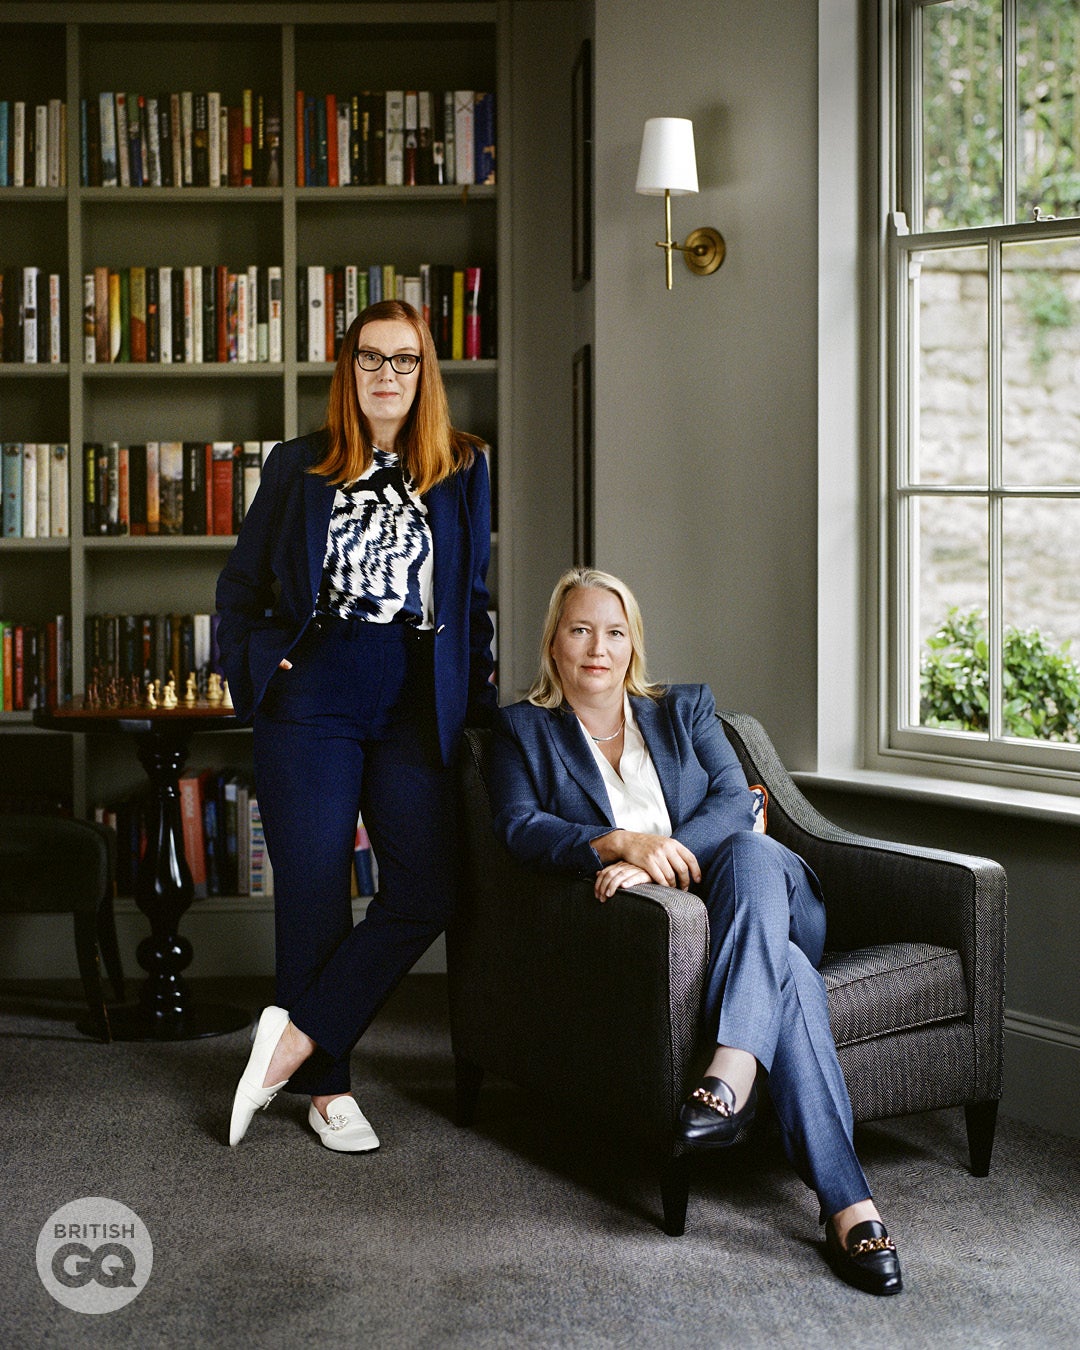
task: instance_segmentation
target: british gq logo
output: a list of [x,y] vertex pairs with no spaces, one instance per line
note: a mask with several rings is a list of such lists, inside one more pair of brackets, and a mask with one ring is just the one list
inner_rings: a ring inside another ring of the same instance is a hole
[[76,1312],[94,1314],[114,1312],[132,1301],[143,1289],[150,1277],[153,1261],[153,1244],[145,1224],[130,1208],[117,1201],[102,1197],[86,1197],[64,1204],[49,1217],[39,1235],[36,1252],[37,1270],[46,1290],[64,1306]]

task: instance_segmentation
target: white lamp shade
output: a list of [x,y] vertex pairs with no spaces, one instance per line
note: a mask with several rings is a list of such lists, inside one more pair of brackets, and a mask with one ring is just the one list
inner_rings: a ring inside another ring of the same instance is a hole
[[657,117],[648,119],[644,127],[635,192],[647,195],[663,195],[666,189],[673,195],[695,194],[699,191],[692,120],[684,118]]

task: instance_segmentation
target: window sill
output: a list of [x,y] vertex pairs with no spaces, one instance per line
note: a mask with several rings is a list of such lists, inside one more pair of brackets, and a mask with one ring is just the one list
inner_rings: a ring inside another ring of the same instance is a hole
[[838,772],[796,771],[791,776],[801,788],[848,792],[887,798],[894,798],[1050,822],[1080,825],[1080,798],[975,782],[963,782],[873,770],[847,770]]

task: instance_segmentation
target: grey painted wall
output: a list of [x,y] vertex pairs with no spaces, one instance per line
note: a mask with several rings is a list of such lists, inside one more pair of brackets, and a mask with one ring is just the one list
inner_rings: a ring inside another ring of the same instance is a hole
[[[816,539],[817,73],[816,6],[780,0],[688,0],[677,13],[645,0],[596,0],[596,267],[594,289],[598,564],[626,578],[643,604],[653,674],[666,679],[709,682],[720,702],[758,714],[791,764],[812,768],[816,751]],[[653,115],[689,116],[694,120],[701,193],[673,199],[673,235],[678,241],[700,224],[718,227],[727,241],[728,256],[718,274],[694,278],[677,257],[673,291],[665,290],[662,251],[653,246],[663,231],[663,199],[634,195],[642,123]]]

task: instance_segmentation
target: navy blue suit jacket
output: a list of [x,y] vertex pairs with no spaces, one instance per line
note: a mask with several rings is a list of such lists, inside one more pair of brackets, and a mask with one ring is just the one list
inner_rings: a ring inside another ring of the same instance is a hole
[[[242,721],[253,716],[281,659],[293,649],[313,619],[320,586],[335,489],[324,477],[304,472],[325,453],[325,437],[316,434],[276,445],[264,463],[260,485],[217,585],[218,644],[234,707]],[[496,704],[490,647],[492,634],[486,576],[490,550],[490,492],[485,458],[478,454],[470,467],[443,480],[424,495],[433,542],[433,594],[435,641],[435,689],[439,739],[444,761],[449,763],[466,720],[489,723]]]
[[[489,777],[495,832],[519,860],[543,867],[568,868],[592,875],[603,866],[590,841],[616,827],[603,779],[575,715],[565,708],[552,711],[522,702],[500,709],[496,720]],[[633,712],[657,771],[674,836],[694,853],[702,867],[712,860],[724,840],[737,831],[754,829],[753,801],[743,769],[717,717],[713,695],[706,685],[675,685],[658,700],[631,696]]]

